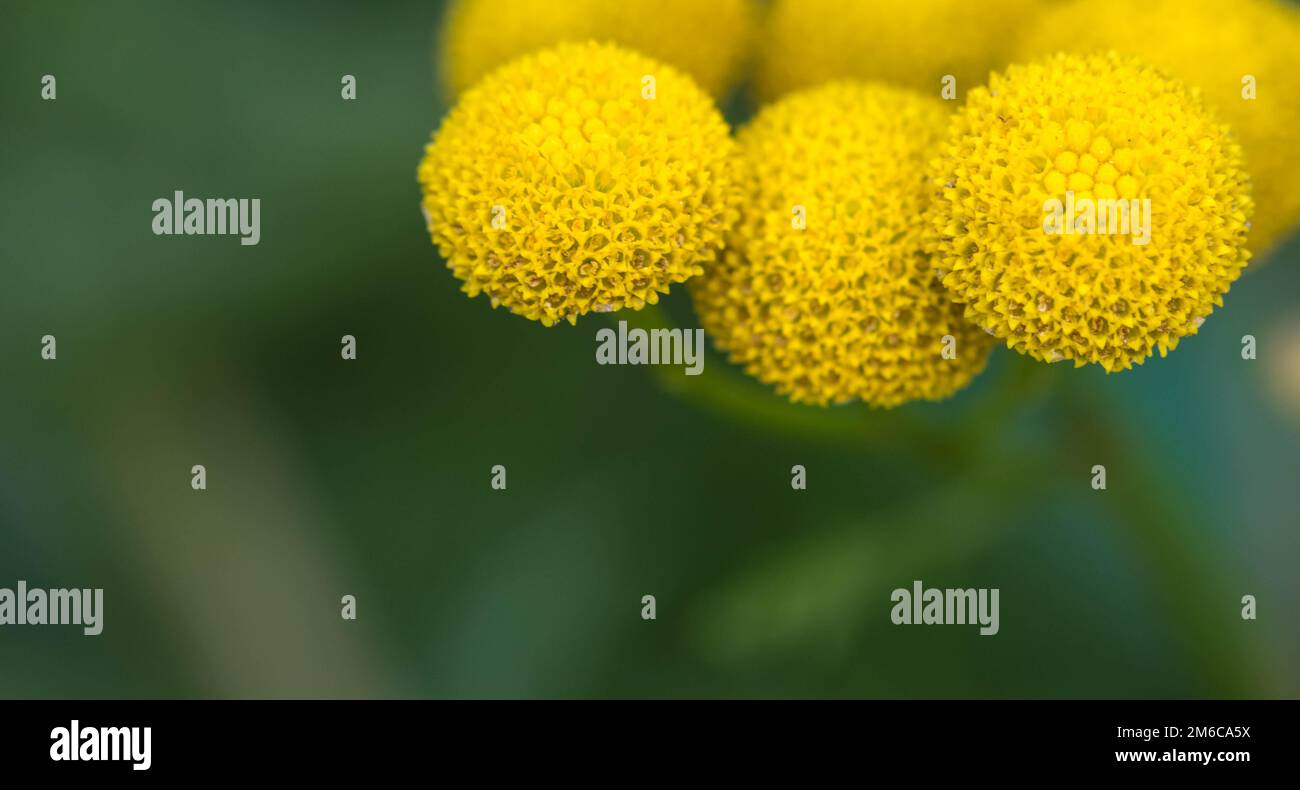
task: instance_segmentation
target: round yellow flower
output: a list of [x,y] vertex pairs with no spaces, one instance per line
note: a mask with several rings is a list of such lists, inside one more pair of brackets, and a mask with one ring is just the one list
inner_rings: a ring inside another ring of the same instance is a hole
[[736,82],[754,40],[757,13],[752,0],[455,0],[449,4],[441,34],[441,78],[445,89],[453,97],[500,64],[531,51],[567,41],[608,41],[636,50],[687,72],[714,96],[722,96]]
[[931,166],[939,198],[932,208],[933,242],[945,285],[965,307],[965,315],[1018,350],[1041,360],[1099,364],[1108,371],[1125,370],[1159,350],[1162,356],[1196,330],[1249,261],[1245,240],[1252,203],[1240,147],[1193,91],[1135,59],[1113,53],[1083,57],[1060,55],[994,75],[989,87],[973,91],[953,119],[941,155]]
[[1016,31],[1039,11],[1045,0],[804,0],[774,0],[764,29],[757,80],[758,94],[767,101],[797,89],[837,79],[881,80],[939,96],[944,76],[954,76],[958,97],[969,89],[985,83],[990,70],[1005,65]]
[[1203,92],[1207,101],[1223,116],[1240,140],[1252,178],[1256,208],[1249,240],[1257,254],[1270,248],[1300,221],[1300,191],[1290,177],[1300,170],[1300,15],[1295,6],[1273,0],[1081,0],[1060,5],[1030,27],[1020,48],[1026,60],[1060,51],[1083,53],[1113,49],[1140,57]]
[[795,402],[826,404],[860,399],[874,406],[891,407],[916,399],[943,399],[968,383],[985,365],[993,339],[966,323],[937,280],[922,248],[925,226],[922,215],[931,193],[925,178],[925,163],[943,137],[948,112],[941,101],[890,86],[836,83],[795,94],[765,109],[739,135],[747,196],[724,258],[689,286],[704,327],[733,361]]
[[727,126],[710,99],[688,76],[639,54],[612,45],[564,44],[509,63],[465,93],[428,144],[418,171],[428,228],[443,257],[470,296],[486,293],[494,304],[549,326],[591,312],[638,309],[693,275],[719,254],[727,228],[738,216],[734,145]]

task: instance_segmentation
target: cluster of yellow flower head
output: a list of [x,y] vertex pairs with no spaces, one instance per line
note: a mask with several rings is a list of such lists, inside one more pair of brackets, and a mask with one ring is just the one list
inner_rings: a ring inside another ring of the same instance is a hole
[[[861,399],[884,407],[919,398],[942,398],[963,386],[983,367],[992,339],[965,321],[932,272],[921,222],[932,191],[922,178],[929,154],[942,140],[948,114],[941,101],[905,89],[873,84],[838,82],[796,94],[763,110],[739,135],[742,160],[746,163],[743,216],[730,235],[726,257],[690,285],[704,328],[736,362],[796,401],[826,403]],[[944,337],[954,352],[943,358]]]
[[[1088,56],[1057,55],[995,75],[987,88],[975,89],[953,119],[933,172],[941,195],[930,216],[937,239],[932,249],[943,282],[971,319],[1015,348],[1044,361],[1067,359],[1120,371],[1144,360],[1156,346],[1162,355],[1198,327],[1248,262],[1245,240],[1252,205],[1240,147],[1188,89],[1138,61],[1111,53]],[[1133,233],[1046,233],[1043,206],[1052,202],[1098,206],[1109,198],[1114,220],[1099,212],[1092,218],[1120,225],[1146,223],[1147,240]],[[1146,200],[1151,213],[1141,218]]]
[[[950,396],[979,373],[997,339],[1032,358],[1123,370],[1170,350],[1201,325],[1257,250],[1267,248],[1300,219],[1300,194],[1284,183],[1300,157],[1300,20],[1275,0],[1156,0],[1135,6],[1115,0],[989,0],[981,5],[962,0],[772,0],[763,16],[754,0],[564,0],[453,0],[441,38],[443,84],[458,99],[427,147],[419,172],[428,231],[465,291],[546,325],[654,302],[675,283],[687,282],[703,327],[733,361],[795,402],[826,404],[860,400],[880,408]],[[753,42],[760,43],[751,85],[769,102],[734,138],[715,103],[743,76]]]
[[564,44],[510,62],[467,91],[443,124],[419,168],[424,210],[434,239],[468,294],[486,293],[494,304],[548,325],[591,312],[607,312],[653,304],[671,285],[701,274],[722,248],[726,231],[734,223],[741,198],[735,173],[739,166],[728,127],[710,99],[686,75],[639,54],[610,45]]
[[1265,253],[1300,220],[1300,192],[1289,179],[1300,166],[1300,29],[1295,8],[1277,0],[1144,0],[1136,3],[1123,0],[1072,0],[1051,6],[1020,38],[1014,57],[1018,60],[1032,60],[1061,51],[1079,54],[1111,49],[1136,56],[1200,91],[1232,129],[1242,147],[1252,179],[1256,210],[1248,240],[1252,249]]

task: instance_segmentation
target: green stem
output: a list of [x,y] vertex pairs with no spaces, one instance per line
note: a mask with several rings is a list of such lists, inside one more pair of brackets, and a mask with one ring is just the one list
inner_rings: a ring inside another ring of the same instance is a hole
[[[1181,642],[1201,671],[1209,693],[1249,696],[1261,694],[1260,673],[1239,643],[1226,637],[1234,625],[1224,615],[1235,600],[1216,567],[1217,552],[1206,542],[1190,509],[1174,507],[1174,496],[1155,471],[1073,388],[1065,388],[1061,401],[1067,413],[1063,439],[1088,449],[1088,455],[1125,469],[1125,483],[1108,491],[1108,501],[1125,528],[1124,532],[1156,581],[1155,598],[1166,610]],[[936,428],[903,411],[878,412],[857,407],[821,408],[792,405],[729,367],[689,378],[667,368],[652,368],[660,387],[716,415],[766,431],[778,431],[800,441],[811,441],[835,447],[895,454],[904,447],[929,461],[956,471],[988,465],[987,450],[1008,420],[1061,379],[1054,367],[1013,357],[1003,367],[1002,380],[989,387],[957,427]],[[672,327],[672,321],[655,305],[619,317],[634,326],[646,329]],[[1001,468],[1034,468],[1032,459],[1041,452],[1030,449],[1003,458]],[[966,552],[973,553],[994,538],[993,534],[967,535]],[[1077,469],[1056,468],[1059,476],[1079,474]]]
[[[917,413],[904,410],[874,410],[859,404],[825,407],[793,404],[774,394],[771,389],[745,377],[732,366],[710,369],[702,376],[684,376],[676,369],[658,367],[650,369],[659,387],[716,415],[768,432],[778,432],[797,440],[850,450],[894,452],[903,447],[942,464],[955,465],[975,460],[975,450],[995,427],[989,422],[1006,418],[1020,400],[1017,396],[1023,386],[993,387],[959,425],[938,427],[918,418]],[[657,305],[648,305],[640,311],[619,313],[618,320],[626,320],[629,326],[642,329],[673,328],[673,321]],[[1014,380],[1032,383],[1036,378],[1020,367]]]

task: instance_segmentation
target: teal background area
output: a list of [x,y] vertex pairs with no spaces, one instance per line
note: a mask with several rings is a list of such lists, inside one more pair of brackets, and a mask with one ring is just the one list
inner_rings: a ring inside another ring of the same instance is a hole
[[[1001,348],[974,385],[950,401],[886,411],[792,407],[709,351],[704,376],[687,380],[678,370],[596,366],[594,335],[607,318],[547,329],[462,295],[431,244],[418,208],[417,162],[444,109],[431,68],[439,3],[78,2],[6,2],[0,15],[0,586],[104,587],[105,633],[92,639],[73,627],[0,627],[0,697],[585,697],[630,696],[1077,697],[1297,697],[1300,693],[1299,399],[1300,337],[1300,242],[1293,240],[1235,284],[1223,308],[1170,356],[1121,375],[1037,364]],[[262,243],[244,248],[235,237],[154,237],[151,201],[179,189],[191,196],[262,198]],[[1002,631],[890,625],[890,591],[917,579],[936,587],[1000,587]],[[679,288],[663,302],[666,315],[693,326],[688,295]],[[40,101],[40,76],[57,75],[58,101]],[[191,465],[207,465],[209,490],[190,491]],[[339,359],[341,335],[358,337],[359,360]],[[492,465],[508,466],[508,491],[489,489]],[[58,361],[39,359],[43,334],[58,336]],[[340,100],[341,75],[357,75],[358,100]],[[358,596],[358,620],[340,619],[341,595]],[[1258,337],[1259,360],[1241,360],[1241,335]],[[1242,595],[1258,596],[1258,621],[1240,619]],[[790,490],[792,465],[807,466],[808,491]],[[642,595],[657,595],[658,620],[640,620]],[[1109,489],[1091,490],[1092,465],[1107,465]],[[727,105],[733,122],[751,111],[742,98]]]

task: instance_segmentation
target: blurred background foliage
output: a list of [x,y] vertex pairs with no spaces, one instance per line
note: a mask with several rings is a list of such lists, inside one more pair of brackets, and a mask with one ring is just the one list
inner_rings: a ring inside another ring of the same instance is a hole
[[[949,402],[884,411],[791,407],[710,352],[705,372],[594,365],[596,317],[548,330],[463,296],[431,245],[419,212],[415,164],[445,108],[434,87],[432,40],[441,11],[437,3],[9,2],[0,16],[0,148],[0,586],[105,587],[105,633],[92,639],[69,627],[0,628],[0,697],[594,696],[1143,697],[1300,695],[1299,543],[1300,245],[1294,240],[1236,283],[1223,308],[1169,357],[1122,375],[1036,364],[1002,349],[972,387]],[[917,578],[930,585],[1001,588],[1001,633],[890,625],[889,592]],[[179,188],[190,196],[262,198],[262,243],[243,248],[234,237],[154,237],[151,202]],[[678,289],[657,312],[614,317],[694,325],[688,295]],[[58,362],[40,361],[40,336],[58,336]],[[508,466],[508,492],[488,488],[491,465]],[[206,464],[209,490],[191,492],[189,467]],[[339,596],[357,595],[359,620],[341,621]],[[341,335],[358,337],[359,360],[339,360]],[[639,619],[641,595],[658,596],[658,621]],[[39,100],[40,77],[57,75],[58,101]],[[1258,337],[1259,360],[1241,360],[1241,335]],[[1258,596],[1259,620],[1240,619],[1243,594]],[[357,76],[358,100],[340,100],[341,75]],[[790,490],[792,465],[808,468],[808,491]],[[1107,465],[1108,491],[1089,487],[1093,464]],[[733,123],[753,112],[743,94],[727,107]]]

